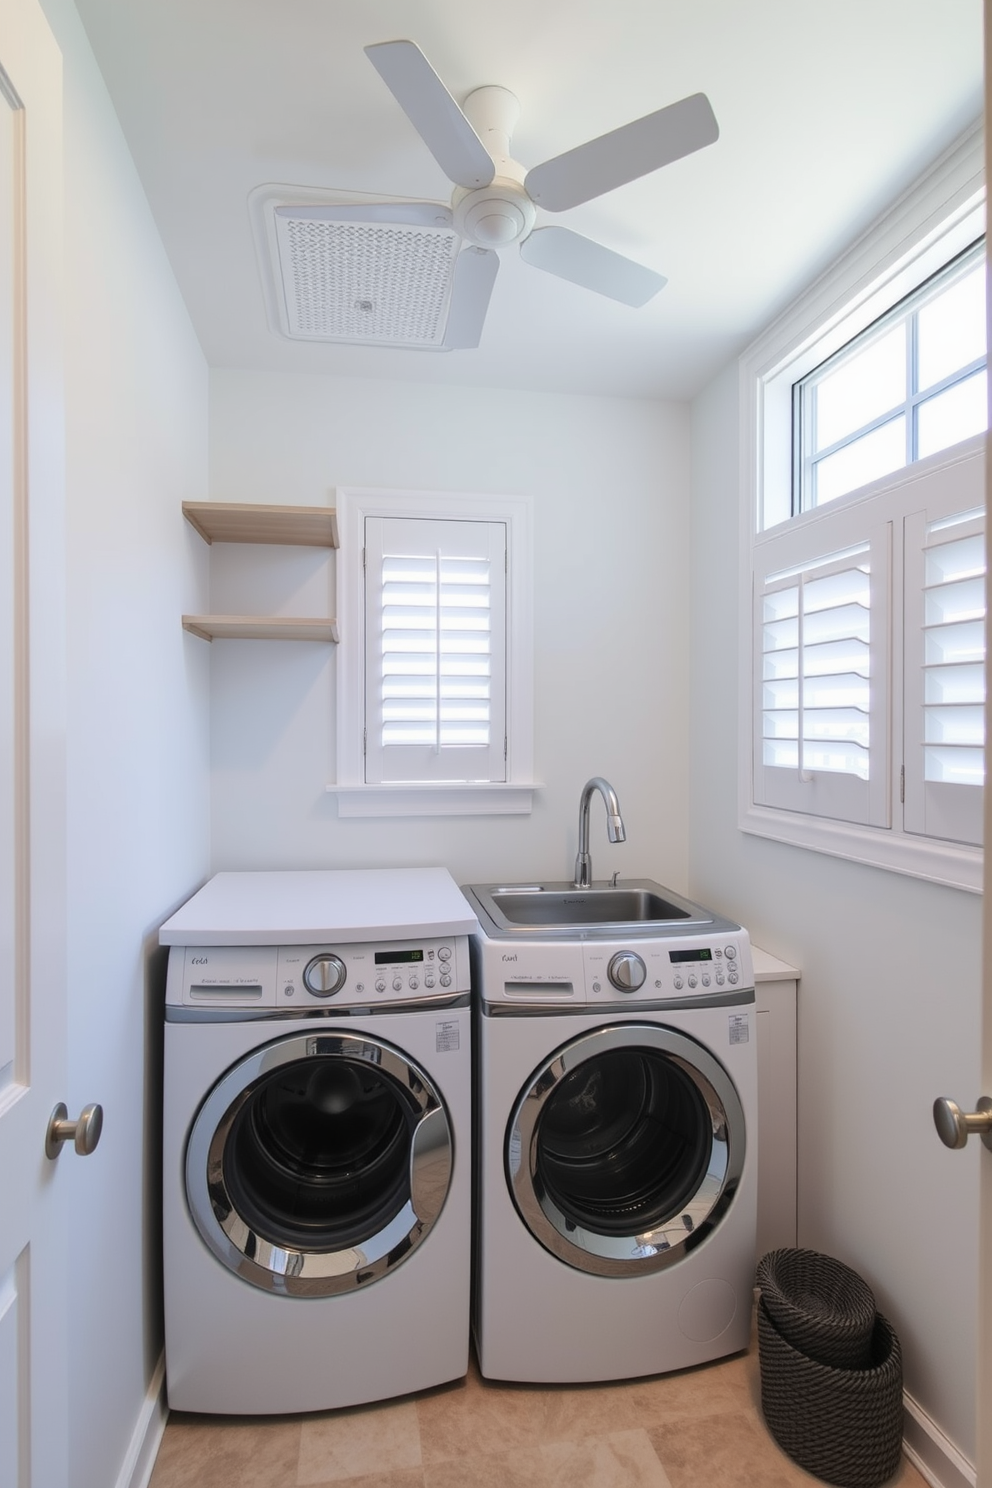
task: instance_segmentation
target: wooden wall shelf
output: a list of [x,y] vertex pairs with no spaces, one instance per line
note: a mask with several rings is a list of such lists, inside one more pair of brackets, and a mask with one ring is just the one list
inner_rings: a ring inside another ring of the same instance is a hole
[[337,513],[333,508],[217,502],[182,502],[183,515],[207,543],[224,542],[326,547],[338,548]]
[[339,639],[336,621],[331,619],[252,616],[183,615],[182,619],[183,629],[208,641],[215,639],[269,639],[315,641],[336,643]]
[[[218,502],[182,502],[183,515],[207,543],[220,542],[338,548],[337,514],[334,508]],[[278,616],[210,615],[183,615],[182,620],[184,630],[208,641],[218,638],[299,640],[338,643],[337,621],[328,617],[292,618]]]

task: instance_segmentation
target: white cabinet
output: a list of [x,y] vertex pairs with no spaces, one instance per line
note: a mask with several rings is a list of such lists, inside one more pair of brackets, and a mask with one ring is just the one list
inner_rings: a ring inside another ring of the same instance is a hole
[[797,1000],[799,971],[757,947],[752,947],[755,977],[758,1072],[758,1191],[757,1258],[772,1249],[797,1245]]

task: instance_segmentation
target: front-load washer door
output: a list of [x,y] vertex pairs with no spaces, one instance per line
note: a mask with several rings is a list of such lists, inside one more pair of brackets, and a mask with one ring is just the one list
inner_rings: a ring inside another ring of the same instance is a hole
[[441,1098],[424,1071],[398,1049],[370,1036],[336,1032],[299,1033],[269,1043],[237,1062],[212,1089],[198,1112],[186,1148],[186,1192],[191,1215],[204,1240],[225,1266],[255,1286],[278,1294],[313,1297],[352,1290],[384,1277],[421,1245],[441,1212],[449,1188],[453,1159],[453,1135]]
[[739,1182],[746,1147],[743,1109],[730,1076],[717,1059],[692,1038],[663,1026],[632,1023],[599,1028],[568,1042],[535,1071],[518,1100],[507,1129],[505,1156],[507,1179],[520,1217],[537,1240],[557,1258],[578,1269],[604,1276],[637,1276],[671,1265],[704,1240],[729,1209]]

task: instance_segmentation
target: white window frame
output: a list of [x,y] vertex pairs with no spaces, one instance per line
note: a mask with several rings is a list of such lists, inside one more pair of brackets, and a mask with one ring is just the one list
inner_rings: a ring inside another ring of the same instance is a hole
[[[792,515],[793,447],[793,386],[985,233],[985,186],[982,129],[978,123],[749,349],[740,361],[740,432],[742,512],[740,556],[741,624],[739,634],[739,825],[743,831],[980,893],[982,885],[982,849],[913,835],[902,828],[901,811],[888,830],[764,806],[754,801],[755,644],[752,614],[755,549],[782,523],[802,523],[858,503],[884,487],[915,481],[920,473],[974,454],[986,444],[984,435],[902,470],[892,477],[796,517]],[[894,674],[887,705],[892,728],[895,775],[900,764],[902,683]],[[893,571],[893,607],[901,615],[902,576]]]
[[[985,243],[975,243],[899,303],[866,332],[843,347],[796,385],[794,403],[794,451],[793,510],[795,514],[829,504],[830,498],[822,502],[816,499],[814,468],[900,416],[904,422],[904,464],[890,472],[894,476],[919,461],[919,410],[959,383],[967,381],[987,365],[987,357],[958,367],[938,382],[922,389],[917,386],[918,366],[917,329],[920,313],[962,278],[985,266]],[[815,390],[831,374],[901,324],[907,327],[905,377],[903,399],[858,428],[851,429],[831,445],[818,451],[812,448]]]
[[[532,508],[528,497],[458,492],[439,492],[369,488],[338,488],[336,494],[339,534],[337,561],[337,611],[341,641],[337,649],[336,709],[337,777],[326,789],[336,796],[340,817],[389,817],[523,814],[531,812],[535,783],[533,779],[533,625]],[[507,562],[505,601],[506,653],[506,780],[490,782],[451,782],[435,781],[367,783],[363,739],[366,722],[365,684],[367,639],[363,555],[367,517],[505,523]]]

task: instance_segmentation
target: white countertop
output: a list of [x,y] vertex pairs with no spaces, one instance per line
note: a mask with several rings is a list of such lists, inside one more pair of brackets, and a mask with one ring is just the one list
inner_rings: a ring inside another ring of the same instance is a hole
[[799,970],[758,947],[752,944],[751,949],[755,983],[780,980],[798,980],[801,974]]
[[341,943],[469,934],[477,929],[477,919],[449,872],[443,867],[420,868],[246,872],[221,872],[213,877],[160,927],[160,944],[194,946],[310,944],[333,940]]

